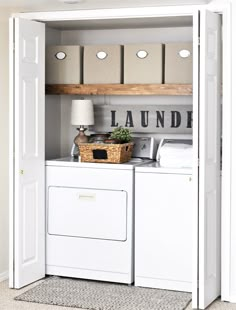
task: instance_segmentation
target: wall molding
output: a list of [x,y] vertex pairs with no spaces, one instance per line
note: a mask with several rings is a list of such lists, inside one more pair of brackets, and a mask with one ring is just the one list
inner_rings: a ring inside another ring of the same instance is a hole
[[6,272],[0,273],[0,282],[7,280],[9,278],[9,274],[8,271],[4,271]]

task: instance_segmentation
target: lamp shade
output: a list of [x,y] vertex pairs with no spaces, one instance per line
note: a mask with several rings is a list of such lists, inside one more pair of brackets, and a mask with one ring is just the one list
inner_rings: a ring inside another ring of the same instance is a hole
[[94,113],[93,104],[91,100],[72,100],[71,117],[71,124],[74,125],[82,125],[80,126],[93,125],[94,123]]

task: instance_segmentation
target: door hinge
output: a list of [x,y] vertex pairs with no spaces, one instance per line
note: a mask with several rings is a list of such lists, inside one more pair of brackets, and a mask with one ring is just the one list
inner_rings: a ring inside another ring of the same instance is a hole
[[200,46],[200,37],[198,37],[198,46]]
[[199,168],[200,165],[200,159],[198,157],[197,164]]

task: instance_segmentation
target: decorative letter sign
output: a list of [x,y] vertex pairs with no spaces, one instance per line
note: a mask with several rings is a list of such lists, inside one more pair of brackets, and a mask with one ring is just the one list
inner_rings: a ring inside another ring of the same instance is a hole
[[111,131],[115,128],[121,126],[128,128],[133,132],[152,133],[167,133],[190,134],[192,133],[192,106],[190,105],[140,105],[95,105],[95,121],[94,130],[98,132],[107,132]]

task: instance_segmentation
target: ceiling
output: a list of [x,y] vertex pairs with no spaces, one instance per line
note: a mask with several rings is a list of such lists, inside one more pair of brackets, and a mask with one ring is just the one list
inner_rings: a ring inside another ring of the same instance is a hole
[[51,28],[59,29],[64,30],[74,30],[78,29],[82,30],[97,29],[113,29],[140,28],[169,27],[187,27],[192,26],[192,17],[188,16],[183,16],[179,17],[164,17],[152,18],[132,19],[122,19],[122,21],[118,19],[109,20],[109,19],[104,20],[74,21],[53,21],[47,22],[47,26]]
[[80,3],[74,4],[66,4],[61,1],[63,0],[4,0],[0,0],[0,7],[11,8],[9,7],[21,8],[21,11],[39,11],[62,10],[69,10],[88,9],[109,8],[132,7],[153,6],[168,5],[203,4],[211,2],[211,0],[80,0]]

